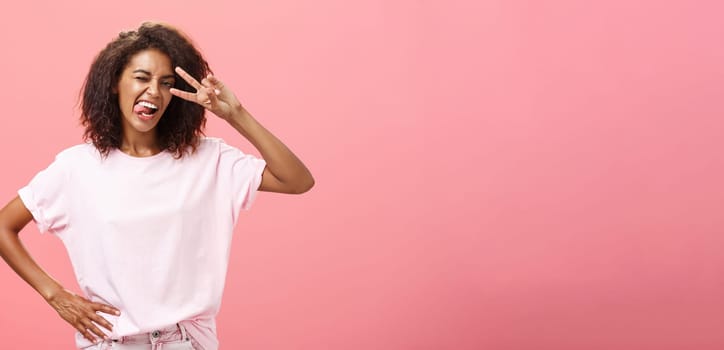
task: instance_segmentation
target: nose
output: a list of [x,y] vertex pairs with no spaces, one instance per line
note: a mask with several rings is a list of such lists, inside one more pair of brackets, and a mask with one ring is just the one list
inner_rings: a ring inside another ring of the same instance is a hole
[[148,86],[146,90],[146,93],[150,96],[157,96],[159,92],[159,83],[156,81],[151,81]]

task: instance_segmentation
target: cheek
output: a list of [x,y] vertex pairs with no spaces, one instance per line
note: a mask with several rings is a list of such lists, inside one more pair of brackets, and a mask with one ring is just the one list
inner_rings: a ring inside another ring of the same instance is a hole
[[121,110],[122,111],[125,109],[127,109],[127,107],[130,103],[130,99],[127,93],[119,92],[118,97],[118,101],[119,107]]
[[125,102],[131,100],[135,100],[134,94],[137,89],[134,85],[133,83],[125,82],[121,82],[118,86],[118,91],[119,101],[121,102]]

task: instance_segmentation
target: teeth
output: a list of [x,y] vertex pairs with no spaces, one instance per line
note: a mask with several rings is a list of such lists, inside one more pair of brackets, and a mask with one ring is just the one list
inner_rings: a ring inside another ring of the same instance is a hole
[[138,104],[145,107],[156,109],[158,109],[159,108],[155,105],[149,102],[145,101],[139,101]]

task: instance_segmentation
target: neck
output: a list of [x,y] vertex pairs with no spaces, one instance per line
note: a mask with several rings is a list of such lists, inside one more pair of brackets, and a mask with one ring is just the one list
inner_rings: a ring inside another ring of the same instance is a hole
[[128,132],[124,130],[123,139],[120,148],[121,151],[132,156],[141,157],[151,156],[161,152],[156,135],[155,128],[147,132]]

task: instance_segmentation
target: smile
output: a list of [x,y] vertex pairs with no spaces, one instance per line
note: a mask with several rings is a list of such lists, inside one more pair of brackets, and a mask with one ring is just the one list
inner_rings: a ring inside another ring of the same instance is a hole
[[141,119],[145,120],[149,120],[153,118],[159,109],[156,105],[150,102],[141,100],[137,102],[134,106],[133,110]]

